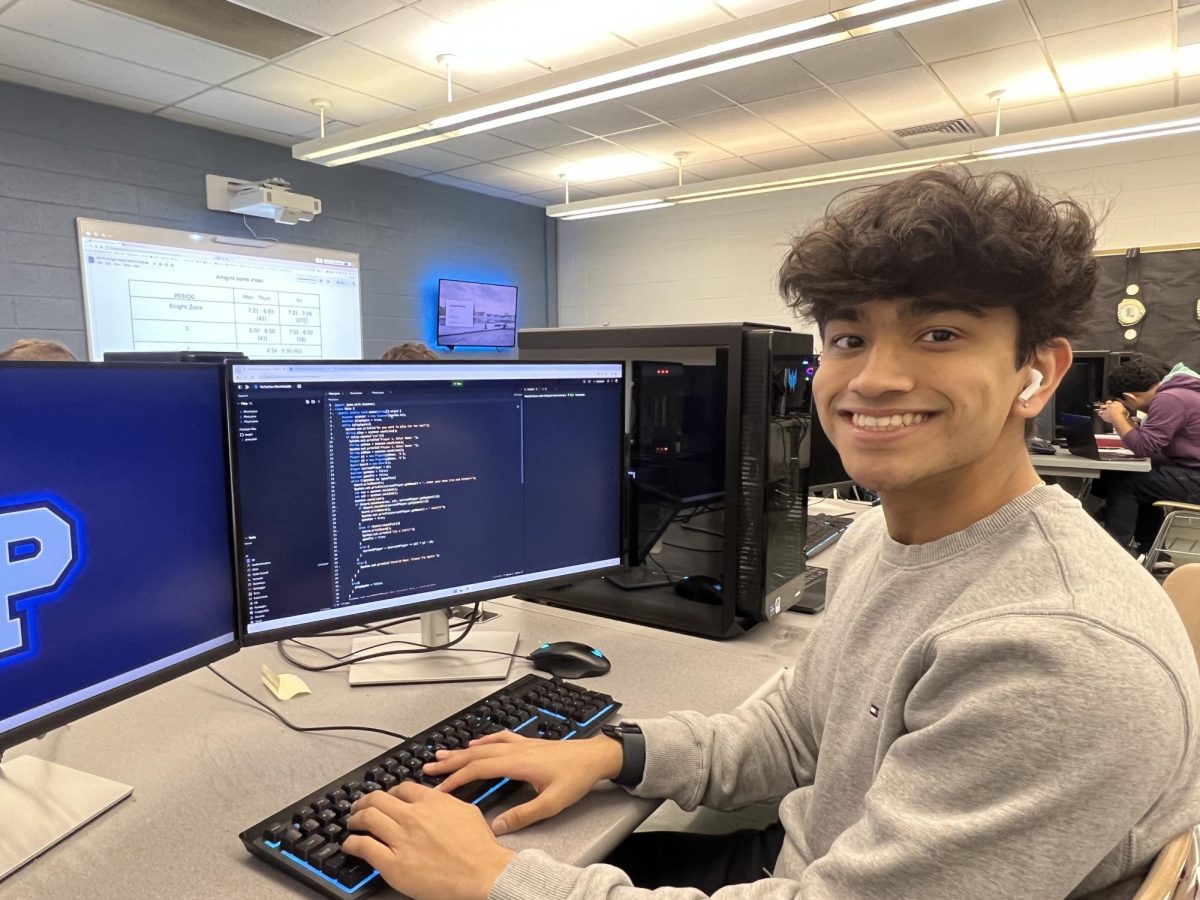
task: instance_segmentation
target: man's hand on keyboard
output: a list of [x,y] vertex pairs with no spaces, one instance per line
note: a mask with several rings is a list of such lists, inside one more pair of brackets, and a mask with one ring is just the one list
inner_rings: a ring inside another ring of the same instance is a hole
[[536,798],[506,811],[493,820],[492,829],[497,836],[515,831],[557,814],[583,797],[601,780],[615,777],[619,774],[623,760],[622,746],[616,741],[604,736],[578,741],[549,741],[527,738],[503,731],[472,741],[467,749],[452,751],[438,751],[436,762],[426,764],[425,771],[434,775],[449,775],[436,789],[446,793],[473,781],[505,777],[530,784],[539,793]]
[[348,823],[350,830],[366,834],[352,834],[341,844],[345,853],[361,858],[376,869],[393,888],[417,900],[484,900],[514,853],[496,843],[479,808],[424,786],[406,781],[388,792],[375,791],[355,802]]

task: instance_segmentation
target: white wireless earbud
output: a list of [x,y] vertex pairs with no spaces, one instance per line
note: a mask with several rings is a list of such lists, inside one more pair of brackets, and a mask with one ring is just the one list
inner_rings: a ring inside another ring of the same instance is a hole
[[1044,379],[1042,374],[1038,369],[1032,369],[1030,381],[1018,396],[1018,399],[1024,402],[1029,401],[1041,386]]

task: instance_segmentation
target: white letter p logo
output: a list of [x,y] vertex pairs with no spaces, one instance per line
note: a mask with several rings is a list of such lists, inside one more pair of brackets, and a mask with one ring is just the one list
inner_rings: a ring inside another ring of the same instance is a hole
[[19,506],[0,507],[0,662],[6,657],[30,648],[31,636],[27,621],[28,607],[17,610],[17,602],[55,593],[64,584],[79,560],[77,528],[72,518],[46,500]]

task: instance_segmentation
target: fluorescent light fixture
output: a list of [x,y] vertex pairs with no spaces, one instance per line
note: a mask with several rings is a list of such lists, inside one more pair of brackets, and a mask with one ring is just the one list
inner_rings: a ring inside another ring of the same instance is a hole
[[577,213],[565,215],[560,218],[567,220],[576,220],[635,212],[639,212],[674,205],[673,203],[665,200],[648,200],[611,207],[601,207]]
[[1011,138],[987,138],[930,148],[926,151],[905,150],[863,159],[853,163],[823,163],[774,172],[723,179],[684,187],[672,187],[547,207],[549,217],[570,220],[700,202],[876,178],[887,178],[953,162],[968,164],[1159,137],[1200,132],[1200,104],[1175,109],[1176,118],[1154,121],[1161,112],[1142,113],[1096,122],[1043,129],[1029,133],[1034,139],[1013,143]]
[[886,30],[902,27],[919,22],[1000,2],[1000,0],[953,0],[946,3],[920,10],[916,10],[881,20],[877,22],[851,28],[850,33],[854,38]]
[[[449,103],[431,111],[344,130],[333,136],[301,142],[292,148],[295,158],[335,166],[383,156],[424,145],[611,100],[793,54],[865,34],[993,3],[1001,0],[873,0],[833,13],[788,22],[800,3],[620,54],[616,57],[582,65],[527,82],[487,95]],[[902,6],[916,7],[907,13],[882,19],[890,9]]]

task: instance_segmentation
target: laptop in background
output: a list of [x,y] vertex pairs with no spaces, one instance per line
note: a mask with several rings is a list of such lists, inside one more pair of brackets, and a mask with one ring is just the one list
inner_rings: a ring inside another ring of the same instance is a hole
[[1064,413],[1058,416],[1059,423],[1062,427],[1069,452],[1074,455],[1098,461],[1114,461],[1138,459],[1126,449],[1101,449],[1096,440],[1091,417]]

